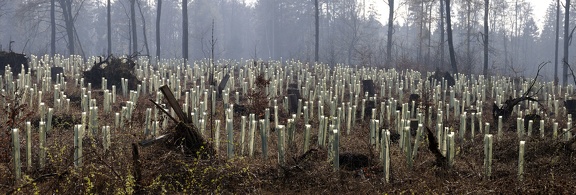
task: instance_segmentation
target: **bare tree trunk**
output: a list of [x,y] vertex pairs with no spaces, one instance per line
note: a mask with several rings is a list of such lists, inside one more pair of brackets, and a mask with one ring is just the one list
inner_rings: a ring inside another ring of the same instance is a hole
[[75,45],[73,21],[71,6],[72,3],[71,0],[59,0],[59,3],[62,9],[64,18],[68,41],[68,46],[69,54],[71,55],[75,54],[75,49],[74,47]]
[[452,29],[451,22],[451,17],[450,0],[446,0],[446,14],[447,26],[448,42],[450,57],[452,69],[454,74],[458,73],[458,69],[457,67],[455,53],[453,43]]
[[559,34],[560,16],[560,0],[557,0],[556,11],[556,24],[555,28],[556,32],[555,37],[555,54],[554,59],[555,63],[554,68],[554,84],[557,85],[558,85],[559,81],[558,74],[558,64],[559,46]]
[[392,67],[392,52],[393,34],[394,10],[394,0],[389,0],[389,15],[388,22],[387,49],[386,65],[390,68]]
[[466,4],[466,60],[464,64],[465,68],[468,71],[462,71],[468,74],[470,74],[472,71],[471,48],[471,32],[472,28],[471,23],[471,1],[467,1]]
[[429,4],[428,11],[428,33],[427,37],[428,41],[427,48],[427,55],[426,60],[429,64],[431,57],[431,48],[432,30],[432,26],[431,28],[432,22],[432,9],[434,4],[430,2]]
[[489,0],[485,0],[484,24],[484,64],[483,73],[487,78],[488,74],[488,59],[489,39],[489,25],[488,27],[489,21],[488,13],[489,15]]
[[[445,44],[444,43],[445,39],[444,18],[444,0],[440,0],[440,40],[440,61],[439,65],[443,65],[444,61],[444,57],[445,47],[444,49]],[[435,67],[438,69],[439,67],[440,66]]]
[[188,7],[187,9],[188,4],[188,0],[182,0],[182,19],[183,23],[182,26],[183,30],[182,37],[182,55],[183,59],[188,60],[188,36],[189,32],[188,25]]
[[136,0],[130,0],[130,5],[131,21],[132,47],[132,52],[136,53],[137,52],[138,52],[137,36],[136,21],[135,6]]
[[162,0],[158,0],[157,6],[157,10],[156,27],[156,56],[159,60],[161,53],[161,36],[160,36],[161,18]]
[[318,62],[319,60],[319,23],[319,4],[318,0],[316,0],[314,1],[315,5],[315,42],[315,62]]
[[111,22],[111,1],[109,0],[107,0],[107,37],[108,51],[108,55],[111,55],[112,53],[112,38],[111,31],[112,33]]
[[50,53],[52,57],[55,55],[56,47],[56,31],[55,12],[55,0],[51,0],[50,16],[51,26],[51,53]]
[[570,42],[569,37],[569,25],[570,19],[569,21],[570,5],[571,0],[566,0],[565,7],[564,29],[564,44],[563,69],[563,86],[567,86],[567,80],[568,74],[567,70],[569,65],[568,63],[569,47]]
[[139,12],[141,16],[143,31],[144,44],[146,51],[146,55],[149,56],[150,54],[148,43],[147,34],[146,25],[146,21],[139,2],[138,0],[137,5],[138,3]]

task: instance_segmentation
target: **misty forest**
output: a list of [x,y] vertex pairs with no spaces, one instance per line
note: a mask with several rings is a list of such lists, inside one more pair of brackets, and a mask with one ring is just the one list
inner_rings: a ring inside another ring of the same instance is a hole
[[[115,54],[138,54],[157,58],[185,58],[192,61],[211,57],[212,41],[214,41],[214,59],[297,59],[303,61],[315,61],[315,5],[313,0],[278,1],[212,0],[189,0],[186,14],[182,9],[182,1],[170,0],[76,0],[35,0],[17,1],[1,0],[0,5],[0,40],[4,50],[10,48],[14,51],[38,55],[53,54],[89,56]],[[340,64],[420,70],[451,69],[446,32],[446,10],[439,0],[384,0],[388,5],[393,4],[392,20],[384,21],[377,18],[391,18],[381,12],[389,13],[390,7],[376,7],[368,0],[319,0],[319,36],[318,61],[332,66]],[[488,73],[510,76],[534,75],[540,62],[555,62],[555,38],[560,37],[560,67],[563,57],[565,2],[561,2],[561,9],[557,10],[556,1],[551,1],[545,15],[543,27],[539,28],[533,13],[533,5],[522,0],[490,0],[488,12]],[[484,66],[483,56],[484,36],[484,0],[452,0],[451,10],[453,42],[457,65],[463,74],[482,73]],[[549,65],[540,72],[546,80],[554,80],[554,65]],[[571,34],[576,23],[576,17],[570,17],[568,29]],[[556,34],[557,13],[560,13],[560,35]],[[184,25],[182,19],[183,13],[188,15]],[[183,25],[188,26],[186,33],[183,37]],[[574,58],[568,52],[568,64]],[[108,13],[112,22],[107,23]],[[391,43],[391,49],[386,48]]]
[[[0,193],[15,194],[398,194],[406,193],[427,194],[569,194],[576,191],[576,102],[575,83],[576,49],[571,40],[576,28],[576,7],[571,0],[548,0],[544,3],[526,0],[0,0]],[[536,6],[547,6],[542,18],[537,18]]]

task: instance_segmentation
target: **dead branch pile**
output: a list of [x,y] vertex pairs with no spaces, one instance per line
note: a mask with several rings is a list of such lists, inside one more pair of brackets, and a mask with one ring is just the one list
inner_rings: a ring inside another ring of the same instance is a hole
[[102,77],[107,78],[107,88],[110,89],[114,85],[119,88],[121,85],[122,78],[128,79],[128,90],[136,90],[138,84],[141,84],[141,81],[136,77],[135,72],[135,68],[136,64],[133,59],[133,56],[129,56],[125,58],[120,58],[112,56],[108,56],[108,58],[99,62],[95,62],[91,69],[82,73],[87,83],[91,83],[93,88],[102,88]]
[[25,72],[27,71],[29,66],[28,59],[25,54],[21,54],[13,52],[10,52],[0,51],[0,73],[3,75],[5,71],[5,67],[9,65],[13,74],[14,75],[18,75],[22,70],[22,65],[24,65]]

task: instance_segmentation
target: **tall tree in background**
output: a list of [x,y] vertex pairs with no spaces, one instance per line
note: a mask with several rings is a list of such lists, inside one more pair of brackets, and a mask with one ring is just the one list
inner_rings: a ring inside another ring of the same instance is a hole
[[444,49],[445,43],[445,38],[444,19],[444,2],[445,4],[444,0],[440,0],[440,43],[440,65],[441,67],[444,63],[444,57],[445,47]]
[[75,41],[74,34],[75,36],[74,23],[74,18],[72,12],[72,0],[59,0],[60,7],[62,8],[62,12],[65,24],[65,27],[68,40],[68,46],[69,54],[71,55],[75,54]]
[[157,10],[156,21],[156,57],[159,58],[160,58],[161,51],[160,53],[161,38],[160,33],[161,16],[162,4],[162,0],[158,0],[157,3]]
[[183,22],[182,26],[183,30],[182,37],[182,58],[186,60],[188,60],[188,36],[189,32],[188,25],[188,7],[187,9],[188,4],[188,0],[182,0],[182,22]]
[[130,15],[131,23],[132,45],[132,52],[136,53],[137,52],[138,52],[137,36],[136,21],[136,17],[135,8],[136,0],[130,0]]
[[56,47],[56,28],[55,9],[55,0],[51,0],[50,9],[50,13],[51,31],[51,51],[50,55],[53,56],[55,55]]
[[[453,43],[453,39],[451,21],[451,17],[450,0],[446,0],[445,4],[446,8],[446,20],[447,26],[448,44],[450,56],[450,59],[453,72],[454,73],[458,73],[458,69],[457,67],[455,53]],[[570,0],[566,0],[568,1]]]
[[559,81],[558,74],[558,65],[559,45],[559,35],[560,15],[560,0],[557,0],[556,5],[556,16],[555,35],[555,46],[554,63],[555,61],[554,70],[554,84],[557,85],[558,85]]
[[569,46],[570,42],[569,37],[569,25],[570,19],[569,21],[570,5],[570,0],[566,0],[565,7],[564,29],[564,46],[563,65],[563,86],[567,86],[568,68],[568,64]]
[[314,1],[315,7],[315,62],[318,62],[319,60],[319,25],[319,4],[318,0],[316,0]]
[[389,11],[387,39],[387,50],[386,63],[388,67],[392,67],[392,42],[393,31],[394,11],[394,0],[389,0]]
[[150,52],[148,44],[147,33],[146,22],[145,17],[142,11],[142,8],[139,1],[137,1],[139,12],[141,16],[142,24],[143,31],[142,29],[143,34],[144,44],[146,52],[146,55],[149,56],[150,54]]
[[488,76],[488,57],[489,39],[489,28],[488,24],[489,24],[488,18],[489,10],[489,0],[485,0],[484,14],[484,60],[483,75]]
[[112,53],[112,37],[111,16],[111,0],[107,0],[107,48],[108,55],[111,55]]

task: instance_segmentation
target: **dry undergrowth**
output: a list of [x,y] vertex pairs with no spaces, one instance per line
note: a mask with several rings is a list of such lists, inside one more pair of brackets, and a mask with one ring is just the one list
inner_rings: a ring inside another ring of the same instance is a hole
[[[368,121],[357,120],[349,136],[342,132],[340,149],[342,169],[334,173],[326,148],[318,147],[317,136],[318,118],[312,119],[311,151],[303,151],[303,123],[301,119],[297,120],[295,143],[287,149],[286,164],[280,167],[277,162],[277,137],[275,132],[270,132],[267,160],[262,158],[260,132],[255,132],[255,157],[247,157],[248,146],[241,152],[239,129],[234,137],[236,157],[226,161],[225,131],[221,128],[220,134],[221,142],[218,155],[208,158],[196,158],[182,149],[170,147],[160,143],[147,147],[139,147],[138,172],[133,161],[132,144],[145,139],[142,128],[145,109],[152,106],[144,96],[138,102],[132,122],[121,128],[112,130],[112,151],[103,151],[100,134],[84,138],[83,163],[82,167],[75,167],[73,161],[73,131],[66,124],[76,124],[79,120],[79,105],[73,103],[71,112],[57,111],[60,122],[48,136],[48,157],[45,169],[38,169],[38,135],[33,135],[33,168],[26,169],[24,134],[20,134],[24,178],[16,183],[13,178],[12,159],[0,162],[0,192],[20,194],[93,194],[176,194],[204,194],[213,193],[236,194],[373,194],[382,193],[399,194],[404,193],[449,194],[523,193],[569,194],[575,192],[576,176],[575,156],[563,146],[564,142],[551,139],[552,124],[546,124],[546,138],[541,139],[536,136],[527,139],[525,176],[521,183],[517,179],[518,138],[511,120],[506,123],[503,139],[494,139],[492,177],[486,179],[483,175],[483,138],[479,133],[471,139],[469,133],[466,140],[457,140],[457,154],[452,168],[445,169],[434,166],[435,157],[427,148],[427,141],[422,141],[412,169],[408,167],[404,156],[396,143],[391,146],[391,157],[392,171],[390,184],[383,181],[382,167],[376,150],[369,143]],[[111,125],[114,118],[108,113],[100,113],[100,123]],[[124,97],[119,97],[113,108],[120,108]],[[222,120],[224,115],[222,110],[217,110],[215,118]],[[449,121],[445,124],[457,129],[457,121]],[[483,113],[484,121],[492,120],[490,113]],[[235,120],[235,127],[239,127],[240,120]],[[219,101],[217,107],[223,107]],[[287,121],[284,116],[280,121]],[[161,134],[170,130],[164,129]],[[562,119],[556,119],[562,124]]]

